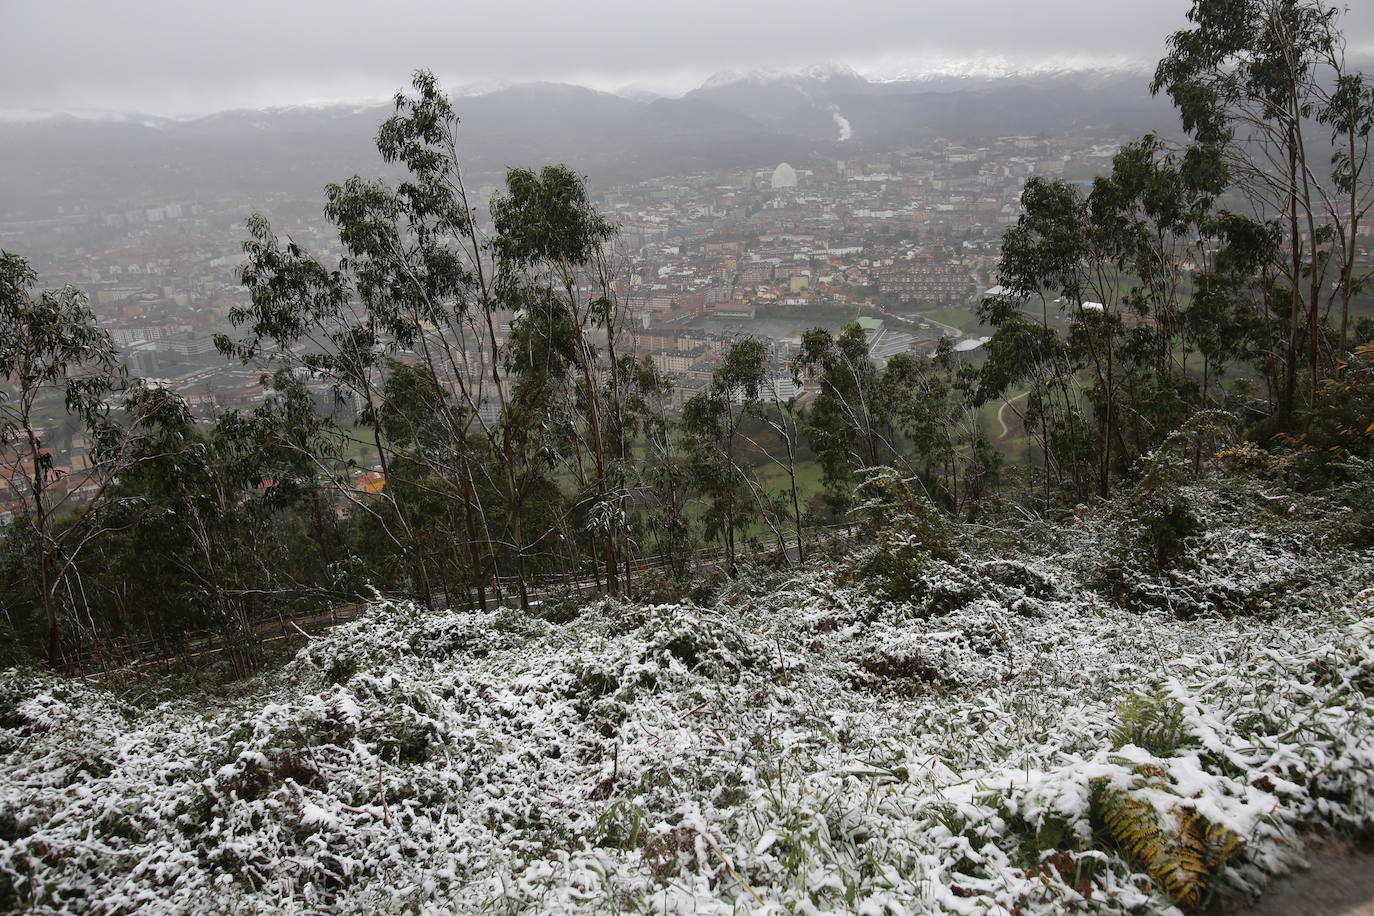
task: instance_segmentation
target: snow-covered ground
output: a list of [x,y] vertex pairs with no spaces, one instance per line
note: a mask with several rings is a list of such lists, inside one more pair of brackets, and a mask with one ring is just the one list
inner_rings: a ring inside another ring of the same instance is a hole
[[1374,828],[1374,560],[1324,540],[1322,526],[1287,507],[1264,511],[1199,494],[1215,516],[1172,576],[1140,574],[1132,589],[1101,585],[1120,533],[1109,516],[1082,526],[969,540],[952,562],[930,560],[911,575],[901,601],[874,589],[851,558],[788,575],[760,573],[730,587],[710,606],[601,603],[560,625],[510,612],[430,614],[381,600],[365,616],[312,641],[287,665],[230,699],[113,692],[22,671],[0,674],[0,910],[113,913],[471,912],[514,913],[1161,913],[1182,902],[1250,892],[1300,863],[1304,833]]

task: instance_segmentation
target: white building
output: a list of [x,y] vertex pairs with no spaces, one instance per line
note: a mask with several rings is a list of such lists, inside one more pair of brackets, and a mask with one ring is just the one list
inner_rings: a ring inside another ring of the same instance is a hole
[[793,188],[797,187],[798,177],[795,168],[785,162],[778,165],[773,172],[771,179],[771,186],[773,190]]

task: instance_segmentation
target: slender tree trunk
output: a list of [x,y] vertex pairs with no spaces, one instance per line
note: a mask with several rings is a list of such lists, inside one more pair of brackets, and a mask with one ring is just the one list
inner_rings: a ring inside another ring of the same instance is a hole
[[1104,310],[1104,328],[1107,332],[1106,351],[1106,399],[1104,420],[1106,426],[1104,440],[1100,494],[1104,499],[1108,496],[1110,489],[1111,450],[1114,432],[1114,413],[1115,401],[1113,351],[1110,329],[1105,327],[1107,317]]
[[60,627],[55,598],[53,594],[55,586],[52,554],[45,544],[42,549],[41,568],[41,582],[44,606],[47,619],[47,650],[49,666],[55,670],[60,670],[62,660]]
[[1302,251],[1302,244],[1299,232],[1297,192],[1297,155],[1293,128],[1290,124],[1288,131],[1289,198],[1288,203],[1289,240],[1291,265],[1289,337],[1285,370],[1284,393],[1280,414],[1280,422],[1286,432],[1291,430],[1292,415],[1296,402],[1296,384],[1299,347],[1298,340],[1302,307],[1300,290]]
[[[517,480],[515,452],[508,405],[499,368],[499,348],[496,336],[492,304],[487,298],[485,280],[482,280],[483,290],[482,308],[491,354],[491,378],[500,406],[501,420],[500,453],[506,481],[505,500],[515,548],[517,587],[522,610],[529,610],[523,540],[520,521],[521,502]],[[481,279],[480,243],[475,235],[470,235],[474,254]],[[498,601],[501,600],[498,569]]]
[[[598,396],[594,379],[590,344],[586,340],[580,315],[576,306],[574,290],[569,285],[566,291],[569,309],[577,329],[578,360],[581,368],[588,402],[588,416],[595,462],[596,484],[598,496],[603,511],[609,511],[610,503],[606,472],[606,459]],[[606,527],[599,538],[605,567],[608,592],[613,595],[618,593],[617,578],[617,565],[614,527],[615,521],[612,516],[606,520]]]
[[486,587],[486,567],[478,537],[475,518],[476,499],[466,447],[460,453],[460,464],[459,471],[462,476],[463,498],[463,512],[468,551],[473,567],[473,578],[477,599],[477,605],[482,612],[487,611]]
[[790,491],[799,564],[804,564],[806,560],[804,540],[797,482],[795,455],[795,446],[791,436],[786,430],[786,419],[782,420],[787,457]]
[[21,412],[21,424],[26,435],[32,467],[32,484],[34,504],[34,526],[38,542],[41,591],[47,626],[47,654],[49,666],[56,671],[61,668],[61,625],[55,597],[55,551],[50,534],[51,523],[46,504],[46,477],[43,467],[41,450],[37,436],[31,424],[27,402]]
[[517,500],[512,510],[511,523],[516,556],[517,589],[521,610],[529,611],[529,598],[525,549],[521,519],[522,501]]
[[735,494],[733,449],[735,428],[732,410],[727,400],[726,406],[727,424],[727,441],[725,457],[724,477],[727,497],[726,530],[727,565],[730,575],[734,576],[736,555],[735,548]]
[[1359,204],[1359,174],[1364,169],[1356,167],[1356,133],[1353,129],[1347,132],[1348,145],[1347,150],[1351,169],[1348,224],[1344,233],[1343,258],[1341,281],[1342,299],[1342,310],[1339,343],[1338,366],[1343,362],[1347,351],[1350,304],[1352,299],[1353,267],[1358,248]]
[[611,425],[615,433],[618,462],[616,504],[621,510],[617,515],[616,521],[621,530],[620,560],[623,568],[623,592],[627,599],[631,597],[631,556],[628,527],[620,517],[625,507],[625,494],[621,488],[629,465],[628,443],[626,434],[623,407],[620,395],[620,384],[616,348],[616,320],[615,299],[604,271],[602,271],[602,289],[607,301],[605,328],[607,339],[607,354],[610,365],[609,387],[610,391]]
[[1312,206],[1310,185],[1305,162],[1305,151],[1301,145],[1301,133],[1299,132],[1300,151],[1304,159],[1302,175],[1303,187],[1303,203],[1311,249],[1310,253],[1309,300],[1307,312],[1308,356],[1310,381],[1309,398],[1309,407],[1314,407],[1320,372],[1319,363],[1319,343],[1321,280],[1325,270],[1318,270],[1317,234]]

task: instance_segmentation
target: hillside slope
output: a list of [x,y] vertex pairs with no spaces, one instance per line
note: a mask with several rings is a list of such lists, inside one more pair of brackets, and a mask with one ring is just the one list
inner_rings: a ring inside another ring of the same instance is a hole
[[231,699],[113,692],[15,670],[0,676],[0,910],[109,913],[455,912],[1160,913],[1261,890],[1270,877],[1299,866],[1306,831],[1366,832],[1374,826],[1374,557],[1337,546],[1326,509],[1236,486],[1195,488],[1187,496],[1205,523],[1168,574],[1130,567],[1129,532],[1109,508],[1076,527],[1040,525],[961,540],[942,560],[921,551],[918,535],[895,525],[866,553],[732,582],[708,606],[597,603],[562,624],[501,611],[429,613],[380,599],[365,617],[312,641],[286,666]]

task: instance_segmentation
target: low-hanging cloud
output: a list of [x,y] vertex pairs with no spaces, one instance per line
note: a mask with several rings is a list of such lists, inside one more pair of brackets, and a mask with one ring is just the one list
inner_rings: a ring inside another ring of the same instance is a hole
[[[1161,55],[1167,34],[1184,26],[1189,0],[986,0],[955,4],[925,0],[856,0],[842,5],[774,0],[694,0],[689,4],[635,0],[516,0],[479,4],[438,0],[400,0],[384,3],[356,0],[246,0],[187,3],[165,0],[7,0],[3,14],[8,40],[0,64],[0,109],[139,110],[168,115],[315,101],[384,97],[404,85],[415,67],[430,67],[454,88],[467,82],[557,80],[610,89],[631,85],[655,91],[682,91],[716,70],[803,65],[827,61],[920,71],[924,62],[944,62],[950,68],[988,59],[1032,63],[1085,58],[1147,63]],[[1374,11],[1352,11],[1346,29],[1356,43],[1374,44]]]

